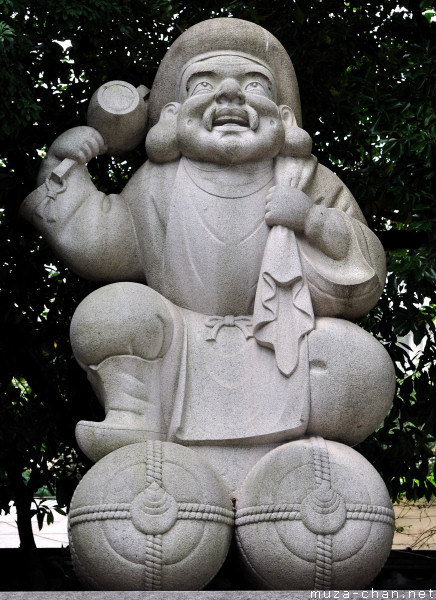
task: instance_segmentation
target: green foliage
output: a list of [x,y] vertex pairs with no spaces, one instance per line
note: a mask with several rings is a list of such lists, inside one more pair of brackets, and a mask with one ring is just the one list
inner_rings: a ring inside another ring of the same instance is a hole
[[[380,4],[333,0],[279,0],[242,2],[210,0],[200,3],[157,0],[33,0],[0,0],[0,242],[2,249],[0,288],[1,339],[0,426],[0,509],[8,510],[9,502],[27,498],[29,507],[37,490],[43,486],[56,495],[59,508],[67,506],[76,482],[88,465],[74,443],[74,424],[80,419],[99,419],[100,411],[83,374],[73,360],[68,340],[69,321],[78,302],[94,288],[57,262],[38,234],[18,217],[18,206],[34,187],[41,156],[55,137],[70,127],[85,123],[89,97],[105,81],[120,79],[150,87],[161,58],[174,38],[193,23],[215,16],[231,16],[255,21],[277,35],[292,57],[299,81],[305,127],[313,137],[315,155],[347,183],[388,252],[388,282],[382,300],[361,323],[383,342],[397,365],[398,391],[392,410],[381,428],[358,448],[381,472],[393,496],[404,493],[410,498],[432,494],[435,480],[426,478],[434,464],[435,412],[435,210],[433,196],[435,122],[434,87],[436,70],[432,3],[407,0],[400,4],[391,0]],[[145,150],[139,147],[122,162],[102,156],[90,164],[91,175],[102,191],[120,191],[130,173],[145,161]],[[425,342],[414,360],[398,338],[412,332],[415,345]],[[39,520],[51,518],[42,503],[36,509]]]

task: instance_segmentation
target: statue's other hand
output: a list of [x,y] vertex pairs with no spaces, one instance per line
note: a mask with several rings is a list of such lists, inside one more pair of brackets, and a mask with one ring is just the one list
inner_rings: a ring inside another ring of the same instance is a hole
[[68,130],[59,136],[53,143],[48,152],[48,158],[51,157],[61,161],[66,158],[74,160],[80,164],[85,164],[95,157],[106,152],[106,145],[100,133],[94,128],[87,126],[79,126]]
[[314,202],[302,191],[287,185],[277,185],[270,188],[266,198],[265,222],[270,226],[283,225],[297,232],[303,232],[308,214]]

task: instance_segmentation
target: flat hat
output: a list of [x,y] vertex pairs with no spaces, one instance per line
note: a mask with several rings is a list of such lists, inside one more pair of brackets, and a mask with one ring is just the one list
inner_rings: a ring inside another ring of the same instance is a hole
[[280,42],[270,33],[259,25],[243,20],[232,18],[217,18],[207,20],[194,25],[178,37],[164,56],[157,73],[152,88],[149,101],[149,127],[155,125],[159,119],[161,110],[167,103],[179,101],[179,90],[180,78],[186,64],[199,56],[213,52],[226,52],[230,51],[252,57],[265,64],[274,75],[277,88],[277,105],[287,104],[293,110],[298,124],[301,128],[301,111],[298,85],[294,69],[289,56]]

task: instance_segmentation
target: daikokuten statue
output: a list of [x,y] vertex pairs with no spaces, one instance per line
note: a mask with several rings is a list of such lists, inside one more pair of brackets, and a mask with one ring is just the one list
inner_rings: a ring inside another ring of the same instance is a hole
[[[386,276],[384,252],[347,187],[311,154],[311,137],[303,130],[297,82],[291,60],[277,39],[256,24],[229,18],[204,21],[181,34],[164,57],[149,95],[140,87],[134,117],[127,110],[134,87],[119,81],[102,87],[98,102],[113,104],[113,112],[92,104],[88,125],[69,130],[54,141],[40,170],[38,188],[25,200],[21,213],[36,226],[67,265],[81,276],[106,283],[80,303],[71,322],[71,347],[107,413],[104,422],[79,422],[75,433],[80,447],[96,464],[79,485],[70,511],[70,539],[76,570],[87,586],[104,589],[200,589],[217,573],[226,555],[235,525],[241,558],[257,586],[276,589],[354,589],[369,582],[383,565],[392,540],[393,514],[384,484],[371,466],[351,448],[377,429],[391,405],[395,382],[393,365],[379,341],[349,321],[367,313],[380,297]],[[148,112],[147,161],[130,180],[121,194],[105,196],[92,183],[85,163],[103,152],[118,152],[139,142]]]

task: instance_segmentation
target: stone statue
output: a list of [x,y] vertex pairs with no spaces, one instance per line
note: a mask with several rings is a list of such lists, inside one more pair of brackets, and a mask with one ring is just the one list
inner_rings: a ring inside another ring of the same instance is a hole
[[[96,463],[78,487],[70,513],[71,546],[76,569],[86,586],[103,589],[200,589],[216,574],[226,556],[235,523],[241,557],[257,586],[278,589],[328,588],[343,589],[363,586],[379,571],[391,547],[393,514],[384,484],[372,467],[351,448],[375,430],[389,410],[395,387],[394,367],[380,342],[348,320],[364,315],[378,301],[385,282],[385,254],[348,189],[311,154],[311,138],[302,128],[298,88],[292,63],[278,40],[256,24],[229,18],[204,21],[183,33],[164,56],[151,91],[122,82],[105,83],[92,98],[86,126],[72,128],[54,141],[41,168],[37,188],[23,203],[22,214],[35,225],[69,267],[83,277],[107,283],[81,302],[71,322],[71,344],[107,414],[104,422],[79,422],[75,431],[80,448]],[[146,147],[149,160],[136,172],[120,195],[105,196],[94,187],[85,164],[100,153],[118,154],[137,145],[148,128]]]

